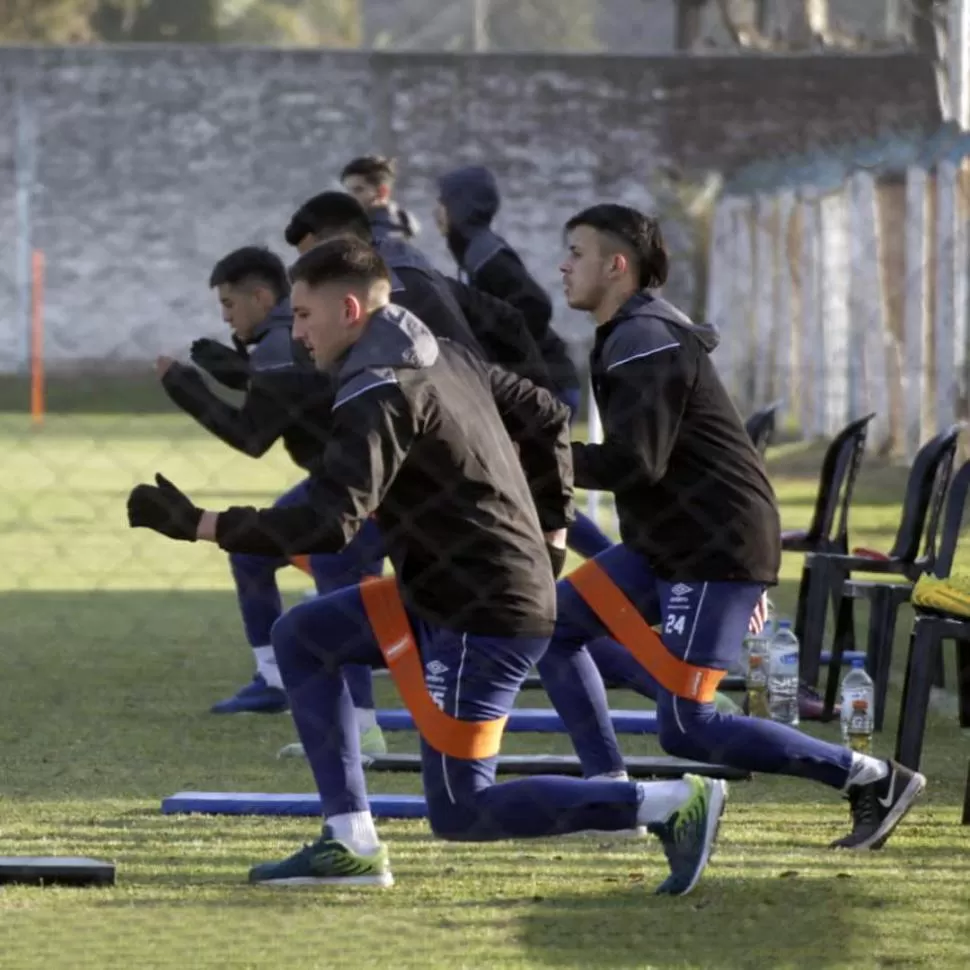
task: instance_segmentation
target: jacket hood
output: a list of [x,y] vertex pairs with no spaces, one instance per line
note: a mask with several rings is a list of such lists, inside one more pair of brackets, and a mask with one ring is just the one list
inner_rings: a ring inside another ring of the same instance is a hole
[[419,369],[430,367],[437,359],[439,352],[437,340],[426,325],[404,308],[390,303],[371,317],[362,336],[350,350],[339,367],[338,375],[341,384],[349,383],[365,372],[404,369]]
[[286,297],[272,308],[264,320],[256,328],[246,342],[250,344],[258,342],[271,331],[285,327],[292,327],[293,321],[293,315],[289,297]]
[[616,321],[639,317],[661,319],[693,334],[701,343],[707,353],[711,353],[719,344],[720,338],[717,328],[710,324],[696,324],[687,315],[665,300],[645,292],[641,292],[632,297],[620,310],[615,317]]
[[440,178],[438,183],[439,199],[447,211],[451,229],[466,237],[478,229],[488,227],[499,210],[500,198],[497,182],[492,172],[484,166],[469,166],[454,170]]
[[401,233],[409,237],[415,235],[417,231],[417,221],[412,214],[391,201],[388,205],[374,207],[368,211],[374,236],[378,239],[390,233]]

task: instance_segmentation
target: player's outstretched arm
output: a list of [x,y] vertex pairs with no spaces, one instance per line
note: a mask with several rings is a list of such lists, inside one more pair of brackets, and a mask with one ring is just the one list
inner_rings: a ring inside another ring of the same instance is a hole
[[211,377],[227,388],[237,391],[245,391],[248,387],[251,374],[248,357],[242,344],[234,340],[236,348],[230,348],[218,341],[207,338],[199,338],[192,343],[190,356],[195,365],[209,373]]
[[248,382],[248,391],[241,407],[235,407],[223,401],[207,387],[200,373],[195,369],[170,360],[165,370],[159,363],[163,389],[177,406],[223,442],[254,459],[263,456],[296,418],[293,405],[299,396],[299,376],[291,372],[284,373],[272,372],[254,374]]
[[311,470],[310,504],[280,508],[234,507],[218,513],[198,508],[174,486],[157,476],[155,485],[137,485],[128,499],[129,526],[149,528],[175,539],[212,541],[228,552],[283,556],[313,553],[335,553],[341,551],[380,504],[405,459],[414,436],[414,422],[402,393],[390,386],[366,393],[335,408],[333,431],[318,466]]

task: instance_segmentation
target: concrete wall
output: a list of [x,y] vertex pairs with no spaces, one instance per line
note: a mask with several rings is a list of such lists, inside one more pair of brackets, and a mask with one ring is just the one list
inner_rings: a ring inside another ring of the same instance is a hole
[[[17,101],[36,130],[36,165],[32,198],[32,244],[47,253],[47,359],[55,370],[95,362],[102,369],[183,349],[199,333],[221,333],[217,307],[205,284],[212,263],[232,247],[259,241],[283,251],[282,230],[293,208],[306,196],[329,186],[349,156],[376,149],[398,155],[403,171],[399,195],[426,223],[422,241],[443,269],[449,263],[430,221],[434,176],[458,162],[483,161],[496,168],[506,197],[499,227],[521,249],[537,276],[557,293],[560,225],[580,206],[610,198],[669,213],[672,202],[656,172],[669,164],[690,175],[730,168],[753,159],[891,129],[934,128],[940,119],[930,67],[913,56],[769,58],[636,58],[496,55],[481,58],[348,52],[146,47],[0,50],[0,372],[23,368],[27,344],[17,302]],[[689,301],[695,285],[684,257],[668,295]],[[589,335],[585,324],[560,306],[559,326],[575,338]]]

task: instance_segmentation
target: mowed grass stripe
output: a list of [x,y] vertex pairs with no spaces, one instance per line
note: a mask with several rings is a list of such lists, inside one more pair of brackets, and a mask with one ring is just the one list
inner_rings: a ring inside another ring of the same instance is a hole
[[[280,450],[258,462],[235,455],[176,415],[55,415],[35,434],[18,416],[0,417],[0,442],[6,456],[0,529],[5,553],[0,735],[0,851],[16,854],[83,854],[117,861],[120,882],[110,891],[0,889],[0,968],[46,967],[339,968],[363,967],[496,969],[597,966],[676,969],[970,967],[970,830],[957,824],[969,745],[952,718],[931,717],[925,765],[931,785],[922,803],[882,853],[835,856],[824,847],[846,829],[847,813],[837,794],[792,780],[763,778],[733,786],[718,853],[695,895],[680,901],[650,896],[666,872],[657,843],[596,838],[493,845],[455,845],[435,841],[423,823],[382,823],[398,884],[392,892],[274,892],[245,885],[248,865],[289,852],[316,834],[313,820],[166,818],[157,812],[161,797],[181,789],[299,791],[311,788],[305,764],[275,761],[275,751],[295,737],[287,717],[219,719],[207,707],[249,677],[251,661],[243,640],[225,557],[212,547],[174,543],[126,528],[123,499],[132,485],[162,471],[207,505],[267,502],[299,477]],[[869,461],[860,480],[852,532],[857,544],[889,548],[906,470]],[[810,516],[821,449],[787,446],[775,450],[770,466],[788,528],[804,527]],[[509,737],[508,751],[570,751],[566,738]],[[791,556],[774,599],[791,612],[801,559]],[[374,790],[416,791],[419,780],[406,776],[371,776]],[[898,696],[894,691],[879,752],[891,753]],[[290,603],[308,584],[295,570],[280,575]],[[623,747],[631,753],[657,753],[654,740],[628,738]],[[897,679],[909,620],[903,615],[897,645]],[[415,750],[413,736],[394,735],[392,750]],[[399,704],[389,683],[378,685],[382,705]],[[617,707],[650,706],[623,693]],[[834,724],[807,728],[834,740]]]

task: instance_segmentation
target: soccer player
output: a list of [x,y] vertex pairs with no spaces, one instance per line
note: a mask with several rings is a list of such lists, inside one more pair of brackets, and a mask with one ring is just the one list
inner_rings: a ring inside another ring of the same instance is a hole
[[353,159],[344,167],[340,178],[345,190],[357,200],[368,213],[377,239],[389,236],[410,240],[417,236],[420,230],[419,222],[414,215],[396,204],[392,198],[396,176],[395,160],[375,155],[369,155]]
[[[610,634],[630,649],[658,681],[659,742],[671,755],[760,772],[784,774],[813,780],[848,794],[853,830],[832,846],[851,849],[880,848],[925,786],[925,777],[902,766],[814,738],[788,726],[766,720],[720,714],[711,702],[716,682],[737,658],[746,626],[765,588],[776,583],[781,553],[779,520],[774,495],[757,454],[708,356],[718,341],[713,328],[694,324],[681,312],[649,292],[666,282],[667,256],[657,221],[621,205],[599,205],[579,213],[566,224],[568,253],[561,268],[569,306],[589,312],[597,326],[590,362],[594,392],[604,422],[603,444],[572,443],[576,485],[615,493],[622,541],[559,582],[557,626],[550,649],[539,666],[587,771],[607,771],[623,762],[602,756],[608,747],[581,716],[572,714],[561,658],[591,639]],[[645,628],[662,621],[661,641]]]
[[[191,352],[195,362],[229,385],[246,393],[240,408],[227,404],[209,389],[198,371],[163,356],[156,366],[164,389],[174,403],[227,444],[252,457],[262,457],[279,438],[295,463],[304,471],[320,451],[328,435],[334,390],[332,382],[316,370],[304,347],[293,340],[288,276],[280,258],[265,248],[245,247],[227,255],[214,266],[208,284],[217,291],[224,322],[231,328],[235,351],[211,339],[195,341]],[[231,554],[230,562],[246,634],[257,664],[254,679],[234,696],[213,706],[213,714],[285,712],[288,705],[271,643],[270,631],[283,610],[275,573],[290,562],[287,557]],[[381,573],[383,554],[376,528],[371,524],[356,542],[338,555],[314,555],[307,563],[318,592],[325,593]],[[376,720],[370,686],[370,669],[349,672],[368,753],[382,753],[386,748]],[[308,486],[306,479],[278,499],[279,508],[304,502]]]
[[[349,195],[341,192],[323,192],[304,202],[292,216],[284,232],[286,242],[302,254],[332,238],[347,235],[376,246],[391,271],[393,300],[423,321],[436,337],[449,338],[543,386],[547,386],[549,379],[537,347],[529,334],[521,326],[517,311],[494,299],[476,293],[469,287],[458,284],[453,288],[415,246],[387,235],[375,237],[371,220],[361,204]],[[351,676],[351,687],[360,712],[362,729],[372,733],[376,727],[376,716],[372,716],[373,686],[370,668],[354,667]],[[367,754],[382,753],[377,734],[368,733]],[[287,754],[299,754],[299,744],[286,747]],[[518,335],[510,340],[507,335],[511,333]]]
[[547,543],[562,555],[572,504],[567,410],[550,394],[446,340],[439,341],[415,316],[390,303],[391,274],[372,246],[344,237],[309,250],[291,269],[296,334],[308,343],[318,367],[334,372],[337,388],[331,434],[314,474],[307,505],[278,509],[235,508],[219,513],[202,510],[165,478],[134,488],[128,502],[129,522],[182,540],[213,540],[226,549],[270,556],[341,550],[370,516],[376,515],[397,575],[296,606],[277,623],[272,637],[296,722],[321,796],[326,823],[320,839],[286,859],[254,867],[250,881],[270,884],[391,885],[391,869],[369,810],[352,707],[341,670],[348,663],[388,664],[422,733],[423,774],[431,827],[446,840],[477,841],[649,826],[666,849],[671,872],[658,891],[678,895],[693,889],[707,861],[724,804],[724,782],[693,777],[658,783],[542,777],[495,783],[495,769],[502,727],[523,679],[545,651],[555,621],[556,591]]
[[[520,311],[539,348],[559,396],[570,408],[574,419],[578,416],[580,397],[579,377],[564,342],[551,326],[552,304],[547,294],[530,274],[515,249],[490,227],[500,207],[500,196],[496,179],[490,170],[481,166],[470,166],[451,171],[439,180],[435,220],[459,266],[473,287],[505,301]],[[569,547],[588,559],[610,547],[610,541],[591,519],[579,512],[569,535]]]

